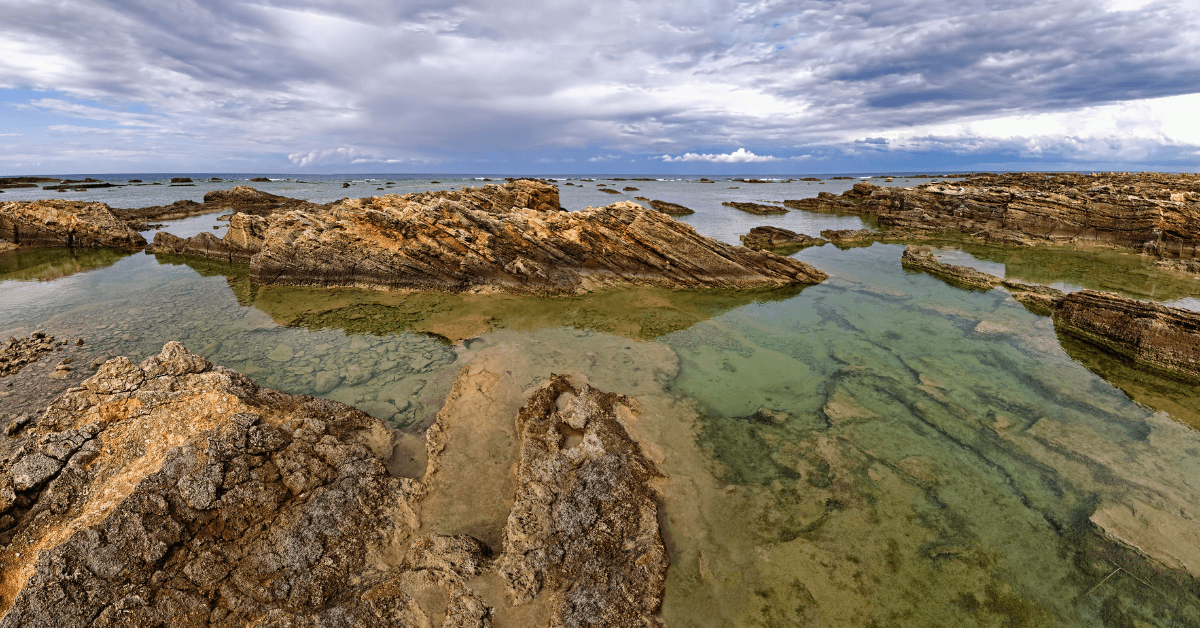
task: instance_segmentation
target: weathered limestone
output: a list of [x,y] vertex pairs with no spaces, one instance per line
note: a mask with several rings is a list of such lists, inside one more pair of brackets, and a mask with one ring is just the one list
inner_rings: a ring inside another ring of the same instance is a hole
[[137,249],[146,245],[145,240],[115,215],[105,203],[59,200],[0,202],[0,239],[22,246],[43,247],[104,248]]
[[[550,626],[656,626],[668,560],[658,529],[656,495],[650,483],[661,477],[618,422],[616,412],[632,412],[630,400],[555,377],[543,385],[517,415],[521,455],[512,497],[488,494],[483,509],[513,503],[501,556],[494,559],[488,544],[464,534],[436,534],[423,529],[422,518],[439,519],[439,513],[421,505],[432,496],[427,481],[390,476],[383,463],[393,452],[393,436],[379,420],[339,403],[261,389],[242,374],[216,367],[174,342],[138,365],[123,357],[107,361],[92,378],[55,400],[39,418],[21,420],[0,442],[0,627],[115,626],[377,625],[491,627],[494,615],[521,616],[507,605],[524,603],[544,588]],[[430,430],[428,477],[438,474],[442,430]],[[480,579],[502,583],[508,592],[505,600]]]
[[1063,174],[1015,173],[972,177],[960,183],[931,183],[911,188],[878,187],[862,181],[839,197],[825,192],[814,198],[784,201],[789,208],[808,210],[863,213],[878,216],[879,224],[893,232],[960,232],[1001,244],[1028,245],[1040,242],[1092,242],[1138,249],[1156,255],[1189,258],[1198,257],[1200,242],[1200,178],[1187,174]]
[[700,235],[691,227],[629,201],[571,213],[559,209],[557,187],[535,181],[519,180],[501,185],[487,185],[482,188],[347,200],[310,211],[295,210],[270,215],[265,224],[249,221],[229,232],[223,240],[200,236],[189,242],[165,237],[156,238],[155,251],[208,255],[223,259],[249,258],[251,279],[260,285],[337,286],[453,292],[498,291],[537,295],[580,294],[604,287],[637,285],[661,287],[743,289],[817,283],[825,279],[825,273],[797,260],[731,246]]

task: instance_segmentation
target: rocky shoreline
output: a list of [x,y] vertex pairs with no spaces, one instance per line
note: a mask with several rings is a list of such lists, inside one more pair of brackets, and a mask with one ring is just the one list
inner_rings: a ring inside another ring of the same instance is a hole
[[[471,535],[430,533],[428,523],[441,520],[434,490],[448,470],[444,458],[459,455],[454,432],[467,417],[444,411],[427,435],[428,465],[423,478],[397,477],[384,466],[394,452],[393,436],[379,420],[339,403],[262,389],[240,373],[217,367],[173,342],[139,365],[117,357],[0,442],[0,626],[217,625],[323,625],[331,623],[491,627],[494,617],[524,613],[541,625],[656,626],[668,560],[658,529],[655,481],[661,475],[617,419],[638,411],[634,402],[555,375],[541,384],[514,418],[519,444],[512,506],[498,551]],[[464,368],[459,387],[479,387]]]
[[938,232],[954,232],[996,244],[1023,246],[1043,244],[1095,244],[1128,248],[1160,257],[1196,258],[1200,253],[1200,177],[1188,174],[1071,174],[1013,173],[970,177],[960,182],[933,182],[910,188],[881,187],[862,181],[840,196],[823,192],[813,198],[783,201],[786,208],[823,212],[864,214],[874,217],[884,229],[877,239],[919,239]]

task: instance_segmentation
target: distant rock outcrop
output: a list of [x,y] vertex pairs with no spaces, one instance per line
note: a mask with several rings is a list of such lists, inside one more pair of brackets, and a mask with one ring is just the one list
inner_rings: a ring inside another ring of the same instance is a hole
[[817,211],[856,212],[877,216],[880,225],[892,232],[960,232],[994,243],[1026,246],[1041,242],[1091,242],[1133,248],[1155,255],[1189,258],[1200,257],[1200,177],[1189,174],[1061,174],[1015,173],[1002,175],[974,176],[958,183],[930,183],[911,188],[881,187],[862,181],[839,197],[825,192],[814,198],[784,201],[789,208]]
[[658,200],[650,200],[648,203],[653,209],[669,215],[686,215],[695,214],[694,210],[679,204]]
[[801,248],[825,244],[827,240],[793,232],[789,230],[771,226],[759,226],[751,229],[749,233],[739,237],[743,245],[752,249],[772,249]]
[[[615,285],[641,285],[662,287],[742,289],[820,283],[826,274],[800,261],[728,245],[699,235],[692,227],[628,201],[575,212],[561,211],[555,186],[520,179],[511,183],[448,191],[364,198],[272,214],[261,231],[230,231],[221,245],[249,250],[251,280],[263,285],[340,286],[456,292],[495,290],[528,294],[575,294]],[[154,250],[168,252],[212,250],[224,260],[234,255],[207,238],[188,244],[164,237]]]
[[[728,201],[721,204],[730,207],[758,215],[782,214],[788,212],[787,208],[774,205],[768,205],[757,203]],[[754,182],[767,183],[767,181],[745,181],[748,182]],[[734,179],[738,181],[744,181],[740,179]]]
[[116,216],[105,203],[58,200],[0,202],[0,239],[19,245],[39,247],[106,248],[137,249],[146,245],[145,239]]

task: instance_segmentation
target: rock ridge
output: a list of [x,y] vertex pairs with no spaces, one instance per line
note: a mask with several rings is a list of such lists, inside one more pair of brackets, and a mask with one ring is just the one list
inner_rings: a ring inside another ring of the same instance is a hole
[[141,249],[146,243],[145,239],[115,215],[105,203],[61,200],[54,200],[18,201],[0,203],[0,239],[20,246],[45,247]]

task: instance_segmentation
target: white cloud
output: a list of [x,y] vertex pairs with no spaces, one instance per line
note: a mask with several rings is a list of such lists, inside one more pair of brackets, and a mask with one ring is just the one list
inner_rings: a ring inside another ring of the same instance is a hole
[[661,159],[665,162],[683,162],[702,161],[718,163],[758,163],[779,161],[783,158],[767,155],[757,155],[740,147],[737,151],[725,154],[707,154],[687,153],[673,157],[667,154],[662,155]]

